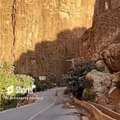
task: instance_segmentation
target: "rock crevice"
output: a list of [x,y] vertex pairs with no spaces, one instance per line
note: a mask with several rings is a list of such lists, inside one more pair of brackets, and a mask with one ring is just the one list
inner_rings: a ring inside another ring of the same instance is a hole
[[13,36],[13,42],[12,46],[13,44],[11,52],[13,56],[13,57],[15,61],[15,53],[13,52],[15,52],[16,38],[16,24],[17,16],[16,18],[17,12],[16,4],[18,4],[16,2],[18,1],[14,0],[13,1],[11,15],[11,17],[12,21],[11,19],[12,24]]
[[[92,25],[92,20],[94,12],[94,6],[95,0],[0,0],[0,29],[1,27],[0,41],[3,47],[0,48],[0,60],[6,60],[15,63],[16,68],[16,72],[19,73],[31,74],[35,76],[44,75],[51,72],[55,73],[57,76],[61,76],[64,72],[65,60],[70,59],[75,57],[79,57],[79,38],[82,36],[86,29],[90,28]],[[70,64],[70,62],[67,63]]]

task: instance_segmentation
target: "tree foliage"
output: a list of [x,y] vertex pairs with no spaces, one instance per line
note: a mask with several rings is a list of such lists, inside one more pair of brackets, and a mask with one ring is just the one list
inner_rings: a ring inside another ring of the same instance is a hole
[[56,85],[58,84],[58,82],[56,77],[53,73],[49,75],[47,75],[46,80],[47,81],[48,81]]
[[[14,72],[14,66],[12,64],[5,62],[1,62],[0,65],[0,103],[2,98],[3,100],[3,96],[5,98],[7,95],[8,97],[7,91],[8,87],[13,86],[14,86],[14,88],[18,87],[23,88],[27,88],[25,89],[30,88],[32,88],[32,86],[34,83],[34,79],[31,77],[27,75],[21,75],[19,74],[15,75]],[[14,92],[9,95],[10,96],[15,96],[17,95],[16,91],[12,91]]]
[[86,76],[87,73],[94,69],[97,69],[96,65],[94,64],[96,63],[89,61],[91,62],[86,62],[78,64],[73,71],[72,71],[68,74],[66,78],[68,82],[68,85],[67,86],[70,92],[72,92],[77,98],[81,99],[83,91],[85,88],[89,88],[93,86],[93,81],[91,81],[87,80],[85,76]]
[[53,74],[49,74],[51,75],[46,76],[46,80],[41,80],[35,79],[35,84],[37,88],[37,91],[41,91],[52,88],[58,85],[58,82],[56,76]]

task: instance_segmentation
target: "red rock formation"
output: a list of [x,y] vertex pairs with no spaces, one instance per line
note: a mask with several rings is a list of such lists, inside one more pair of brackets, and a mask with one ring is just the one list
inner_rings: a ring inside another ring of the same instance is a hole
[[[15,63],[17,73],[22,73],[31,74],[35,76],[44,75],[52,72],[59,76],[64,73],[68,67],[71,63],[65,60],[70,59],[76,57],[80,57],[80,59],[85,60],[93,59],[96,60],[102,59],[111,71],[112,72],[120,70],[120,54],[119,34],[120,32],[120,0],[96,0],[96,4],[94,0],[48,0],[45,1],[41,0],[0,0],[0,45],[1,43],[0,52],[0,60],[6,60]],[[92,17],[94,12],[94,18]],[[95,5],[95,11],[94,8],[94,3]],[[85,32],[86,28],[88,30]],[[82,36],[83,32],[85,34]]]
[[[101,2],[100,1],[102,0],[97,0],[99,1],[96,1],[95,13],[94,18],[93,27],[87,30],[80,40],[80,56],[83,60],[87,60],[92,59],[98,61],[96,60],[102,59],[108,67],[109,68],[111,72],[115,72],[120,71],[120,36],[120,7],[118,7],[119,3],[119,0],[108,2],[110,1],[106,1],[109,7],[106,11],[105,4],[105,0]],[[116,2],[118,3],[116,7],[115,6]],[[110,4],[111,2],[111,6]]]

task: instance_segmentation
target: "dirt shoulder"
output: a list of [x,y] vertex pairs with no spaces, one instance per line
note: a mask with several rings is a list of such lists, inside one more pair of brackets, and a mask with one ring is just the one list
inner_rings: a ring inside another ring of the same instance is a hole
[[18,107],[26,105],[31,104],[35,102],[36,102],[37,99],[35,98],[38,97],[34,94],[29,94],[25,97],[22,98],[24,99],[19,100],[17,106]]

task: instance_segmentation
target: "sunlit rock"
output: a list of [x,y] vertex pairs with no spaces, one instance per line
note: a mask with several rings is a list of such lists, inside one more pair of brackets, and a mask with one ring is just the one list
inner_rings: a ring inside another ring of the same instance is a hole
[[98,98],[104,97],[108,97],[109,88],[111,87],[112,81],[112,75],[108,73],[106,73],[100,72],[96,70],[93,70],[86,75],[86,79],[91,80],[93,80],[93,88],[92,88],[96,94]]

